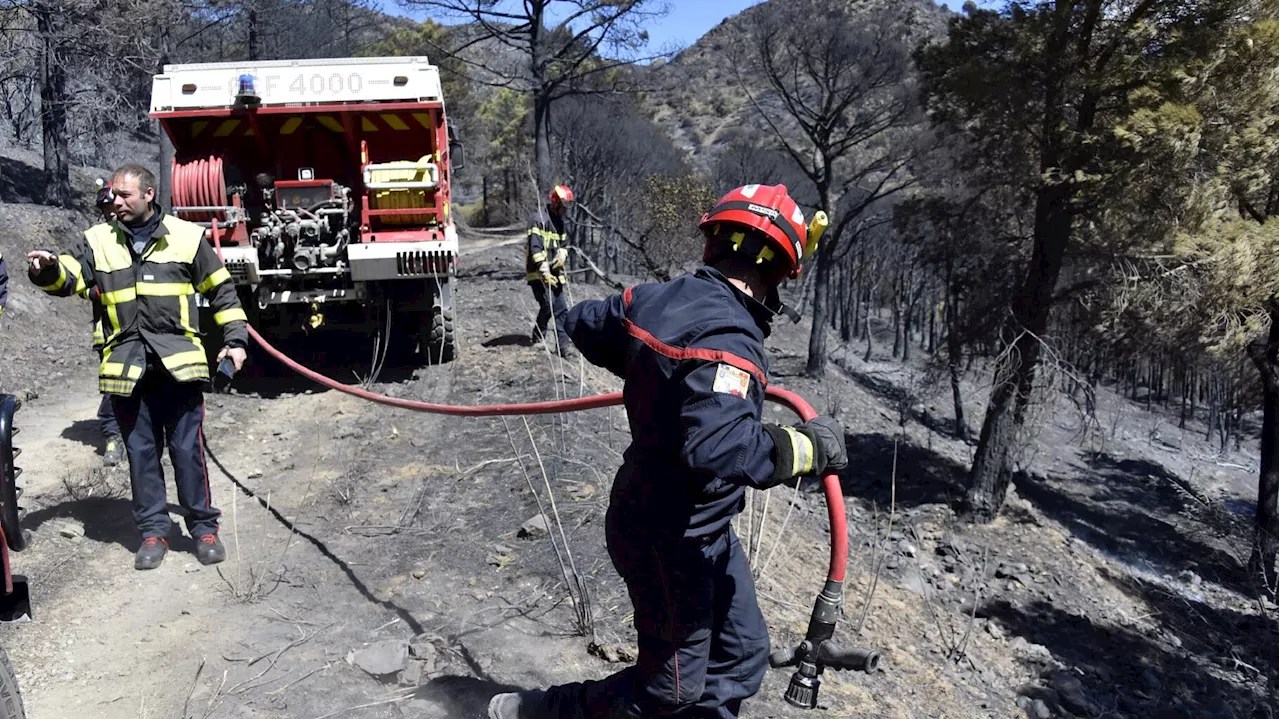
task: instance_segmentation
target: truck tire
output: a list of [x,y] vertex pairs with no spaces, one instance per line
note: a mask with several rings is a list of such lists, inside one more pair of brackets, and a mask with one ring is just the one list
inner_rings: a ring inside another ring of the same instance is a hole
[[446,362],[454,359],[456,351],[453,310],[442,306],[437,299],[431,314],[431,322],[422,328],[423,335],[420,344],[426,363]]
[[21,530],[21,523],[24,513],[18,504],[19,492],[17,480],[21,470],[14,465],[16,449],[13,445],[13,435],[17,432],[14,424],[14,415],[19,406],[16,397],[6,394],[0,394],[0,528],[3,532],[8,549],[13,552],[19,552],[26,549],[28,542],[28,535]]
[[0,646],[0,719],[26,719],[25,711],[15,672],[6,652]]

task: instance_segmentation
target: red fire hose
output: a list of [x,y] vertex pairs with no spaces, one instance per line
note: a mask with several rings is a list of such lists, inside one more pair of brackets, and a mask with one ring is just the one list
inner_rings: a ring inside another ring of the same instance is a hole
[[[819,676],[825,668],[873,671],[880,659],[877,651],[859,648],[841,649],[833,639],[835,625],[841,614],[842,590],[847,560],[847,525],[842,490],[838,476],[832,472],[822,478],[830,525],[830,554],[827,580],[815,603],[805,640],[795,649],[776,652],[769,658],[773,667],[797,666],[784,698],[794,706],[813,709],[817,706]],[[300,364],[271,345],[251,326],[247,325],[248,333],[261,348],[294,371],[324,386],[368,401],[418,412],[469,417],[511,415],[534,415],[586,410],[619,405],[623,403],[623,392],[617,392],[573,399],[528,403],[485,405],[448,405],[396,398],[343,384]],[[806,422],[818,414],[805,400],[790,391],[770,387],[765,391],[767,399],[790,409]],[[218,224],[215,219],[211,235],[220,259],[222,254]]]

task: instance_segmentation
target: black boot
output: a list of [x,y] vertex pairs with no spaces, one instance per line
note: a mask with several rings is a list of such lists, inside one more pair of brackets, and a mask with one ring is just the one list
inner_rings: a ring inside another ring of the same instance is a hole
[[159,537],[145,537],[135,556],[135,568],[139,570],[153,569],[160,566],[168,550],[167,540]]
[[210,533],[201,535],[197,539],[197,555],[199,562],[203,565],[210,565],[219,563],[225,560],[226,556],[225,546],[221,543],[216,534]]

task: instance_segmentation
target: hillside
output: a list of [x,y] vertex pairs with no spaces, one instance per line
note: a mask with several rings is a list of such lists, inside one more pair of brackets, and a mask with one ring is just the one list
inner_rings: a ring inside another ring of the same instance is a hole
[[[215,569],[195,563],[190,540],[178,539],[161,570],[134,573],[127,473],[100,471],[93,417],[96,401],[86,313],[73,300],[45,300],[17,275],[13,307],[0,326],[4,385],[37,388],[19,415],[32,547],[13,561],[33,582],[35,622],[0,627],[0,640],[13,659],[32,717],[480,718],[492,692],[611,673],[633,652],[628,598],[603,549],[603,517],[610,481],[629,438],[620,409],[534,418],[460,419],[407,413],[316,388],[258,355],[233,394],[208,398],[208,456],[230,560]],[[775,382],[843,421],[852,464],[843,476],[852,547],[840,637],[884,652],[873,675],[824,674],[820,712],[802,713],[780,699],[790,672],[773,670],[743,717],[1261,717],[1277,704],[1276,614],[1255,602],[1241,581],[1247,549],[1238,517],[1251,511],[1257,443],[1219,454],[1194,422],[1181,432],[1175,422],[1105,390],[1098,401],[1105,427],[1084,426],[1065,397],[1050,403],[1026,458],[1029,464],[999,521],[976,529],[955,524],[948,505],[960,493],[972,447],[947,436],[946,396],[917,365],[835,346],[832,357],[840,368],[820,383],[801,377],[807,325],[780,326],[768,342]],[[457,361],[425,371],[394,367],[374,389],[396,396],[462,404],[542,400],[618,389],[616,378],[579,362],[562,364],[525,341],[533,310],[520,268],[519,238],[465,233],[457,299],[461,347]],[[821,495],[808,488],[751,498],[772,529],[760,544],[758,587],[775,648],[798,640],[825,568],[827,527]],[[577,634],[552,539],[532,522],[551,497],[593,606],[595,643]],[[16,199],[0,205],[7,226],[31,228],[5,254],[52,244],[84,224],[85,218]],[[986,374],[976,367],[965,379],[966,401],[976,410],[985,397]],[[29,157],[3,164],[5,182],[32,172]],[[876,348],[886,348],[887,325],[873,318]],[[575,299],[601,295],[597,285],[574,285]],[[737,527],[746,538],[759,523],[742,516]],[[332,375],[350,382],[352,368],[327,366]]]
[[[688,152],[701,167],[707,167],[718,150],[736,138],[768,132],[768,127],[759,119],[759,111],[751,104],[750,93],[759,97],[767,88],[765,80],[752,65],[754,49],[750,42],[752,27],[767,8],[789,8],[789,0],[768,0],[724,20],[671,60],[649,70],[652,90],[645,94],[642,104],[678,147]],[[951,11],[928,0],[912,0],[905,3],[853,3],[864,13],[889,12],[908,13],[912,20],[911,32],[916,41],[938,36],[945,30],[945,22]]]

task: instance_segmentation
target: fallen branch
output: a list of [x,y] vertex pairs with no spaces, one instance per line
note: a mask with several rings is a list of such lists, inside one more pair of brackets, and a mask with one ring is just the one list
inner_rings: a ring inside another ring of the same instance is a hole
[[[308,635],[299,630],[301,637],[290,642],[273,653],[260,656],[249,662],[249,667],[267,656],[271,656],[271,660],[263,670],[253,677],[239,683],[227,691],[227,695],[237,694],[240,689],[262,677],[274,668],[276,664],[283,654],[290,649],[302,645],[334,623],[330,622]],[[257,686],[249,686],[245,691],[255,688]]]
[[586,263],[590,271],[598,277],[601,281],[619,291],[623,290],[626,287],[621,283],[613,279],[602,270],[598,266],[586,253],[576,246],[569,247],[574,251],[580,259]]
[[315,718],[316,719],[329,719],[336,716],[345,715],[353,711],[366,708],[370,708],[412,699],[418,691],[416,687],[406,694],[372,702],[333,711]]

